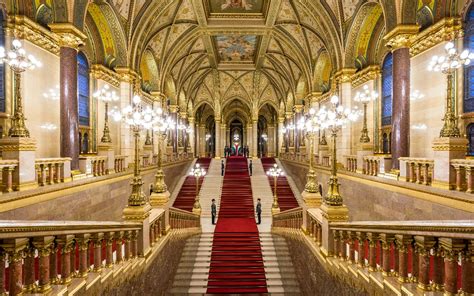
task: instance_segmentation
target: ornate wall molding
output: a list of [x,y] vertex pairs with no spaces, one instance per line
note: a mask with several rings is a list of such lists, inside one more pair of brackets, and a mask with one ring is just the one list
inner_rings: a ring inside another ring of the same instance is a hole
[[90,73],[93,78],[100,80],[102,80],[117,88],[121,87],[120,86],[121,75],[111,70],[100,64],[95,64],[91,66]]
[[358,87],[367,82],[373,80],[377,79],[377,77],[381,74],[381,70],[379,66],[377,65],[371,65],[356,73],[351,77],[352,84],[353,88]]

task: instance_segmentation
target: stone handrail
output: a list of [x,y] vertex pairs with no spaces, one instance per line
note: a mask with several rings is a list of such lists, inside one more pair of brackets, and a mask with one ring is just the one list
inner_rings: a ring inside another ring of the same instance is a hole
[[91,176],[100,176],[105,175],[108,173],[106,169],[107,156],[84,155],[79,156],[79,163],[80,171],[85,174]]
[[[374,273],[381,273],[384,282],[392,282],[399,286],[405,283],[418,283],[418,289],[424,290],[443,291],[450,296],[458,293],[457,278],[458,261],[461,265],[461,289],[469,295],[474,292],[473,288],[471,271],[473,266],[472,255],[474,248],[474,221],[367,221],[345,222],[331,222],[324,238],[322,218],[317,211],[308,211],[308,234],[317,246],[329,245],[328,255],[350,267],[357,272],[359,270],[365,274]],[[410,264],[408,259],[409,255],[412,259]],[[407,290],[414,287],[407,286]],[[434,271],[430,276],[430,270]]]
[[0,168],[2,172],[2,186],[1,190],[6,193],[14,191],[13,190],[13,171],[17,169],[18,169],[19,160],[0,160]]
[[456,159],[451,161],[451,165],[455,171],[455,190],[460,191],[464,191],[467,193],[473,193],[474,189],[474,173],[473,175],[474,169],[474,159]]
[[169,210],[169,215],[170,225],[172,229],[194,228],[195,227],[199,228],[201,226],[200,221],[200,215],[194,213],[179,209],[171,207]]
[[71,180],[71,173],[70,164],[71,158],[40,158],[35,160],[35,166],[37,174],[37,181],[40,186],[50,185],[56,183],[60,183]]
[[[72,281],[81,280],[93,275],[114,270],[114,266],[125,261],[133,261],[138,260],[139,252],[138,240],[141,232],[141,224],[124,222],[88,222],[66,221],[9,221],[0,221],[0,294],[4,295],[8,290],[8,295],[20,295],[30,293],[37,293],[46,294],[59,285],[68,286]],[[58,261],[60,261],[61,270],[58,270]],[[8,274],[5,270],[8,262]],[[39,261],[39,268],[34,267]],[[106,258],[102,258],[104,252]]]
[[301,226],[303,221],[303,210],[301,207],[297,207],[299,208],[290,209],[273,215],[273,218],[272,227],[279,227],[295,229],[300,229]]
[[115,155],[114,158],[114,171],[118,173],[121,172],[125,171],[127,168],[125,163],[127,156],[125,155]]
[[423,158],[399,157],[400,165],[400,179],[409,182],[427,185],[431,185],[433,179],[434,165],[434,160],[432,159]]
[[346,170],[350,172],[356,172],[357,170],[357,155],[347,155],[346,157],[345,155],[346,161]]

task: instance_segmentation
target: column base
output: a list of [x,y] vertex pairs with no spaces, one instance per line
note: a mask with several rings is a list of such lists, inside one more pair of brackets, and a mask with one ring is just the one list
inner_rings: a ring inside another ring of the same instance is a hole
[[152,192],[150,196],[150,205],[153,207],[157,207],[166,205],[168,203],[170,195],[170,193],[169,191],[165,191],[160,193]]
[[320,193],[319,192],[315,193],[311,193],[306,191],[303,191],[301,194],[305,203],[308,208],[317,208],[321,206],[322,202],[322,197]]
[[148,217],[149,217],[150,213],[151,207],[149,203],[144,204],[146,205],[140,206],[126,206],[124,210],[123,209],[123,214],[122,216],[124,220],[133,221],[142,221]]

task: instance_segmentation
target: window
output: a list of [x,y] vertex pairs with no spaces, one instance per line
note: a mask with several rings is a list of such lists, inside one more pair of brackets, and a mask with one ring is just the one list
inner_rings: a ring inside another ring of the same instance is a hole
[[79,124],[83,126],[90,126],[90,111],[89,109],[90,105],[89,90],[90,92],[89,85],[89,67],[87,59],[85,55],[81,52],[80,52],[77,59],[78,63],[78,75],[77,79],[78,85],[78,104]]
[[[472,63],[465,67],[464,80],[464,90],[463,113],[474,112],[474,63]],[[470,50],[470,51],[474,51],[474,6],[471,6],[465,20],[466,23],[465,26],[464,47]]]
[[[0,63],[0,112],[6,112],[6,108],[5,89],[5,65],[4,63]],[[0,12],[0,46],[3,47],[5,46],[5,42],[4,23],[4,18],[3,13]]]
[[473,156],[474,156],[474,123],[472,123],[467,126],[466,131],[467,137],[469,142],[468,149],[468,155]]
[[382,72],[382,101],[381,99],[382,107],[382,126],[391,125],[392,113],[392,88],[393,83],[392,79],[393,75],[392,73],[393,69],[393,62],[392,55],[390,52],[385,58],[383,63]]

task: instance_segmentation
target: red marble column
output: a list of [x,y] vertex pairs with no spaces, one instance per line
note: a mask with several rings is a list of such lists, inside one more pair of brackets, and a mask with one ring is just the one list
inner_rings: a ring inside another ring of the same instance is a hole
[[372,234],[369,238],[369,270],[372,271],[376,271],[377,267],[376,266],[376,253],[377,243],[376,234]]
[[6,293],[6,288],[5,277],[6,277],[5,256],[6,255],[3,250],[0,249],[0,295],[4,295],[5,291]]
[[109,233],[111,234],[107,234],[106,241],[106,267],[108,268],[112,267],[114,263],[113,258],[113,247],[114,237],[114,233]]
[[355,262],[355,255],[354,240],[354,236],[350,234],[349,235],[348,241],[349,249],[349,256],[348,258],[351,264],[354,264]]
[[439,245],[435,250],[434,256],[433,267],[434,274],[433,275],[433,282],[434,290],[441,291],[443,286],[444,265],[442,254],[442,251]]
[[119,232],[116,236],[116,264],[121,263],[123,260],[122,245],[123,247],[123,232]]
[[61,47],[60,52],[60,153],[61,157],[71,157],[71,169],[75,170],[79,168],[79,159],[78,159],[80,151],[79,142],[79,124],[78,107],[77,84],[77,49],[66,47]]
[[399,169],[399,157],[409,157],[410,123],[410,57],[409,48],[400,48],[393,51],[393,86],[392,121],[391,143],[392,165],[392,169]]
[[132,258],[134,258],[138,257],[138,233],[137,231],[133,231],[132,234],[131,252]]
[[71,281],[71,253],[74,247],[74,243],[71,238],[67,237],[58,242],[61,248],[61,283],[66,285],[70,283]]
[[38,291],[41,291],[43,294],[51,289],[50,280],[50,257],[51,253],[49,248],[44,248],[40,250],[39,251],[39,274]]
[[390,273],[390,252],[391,242],[389,241],[387,242],[383,242],[382,245],[382,266],[383,274],[384,276],[388,276]]
[[445,278],[444,285],[445,291],[452,294],[452,295],[457,294],[457,264],[458,266],[457,259],[457,253],[450,251],[445,251],[445,256],[444,260],[445,266]]
[[424,249],[420,247],[418,253],[419,257],[418,264],[419,268],[418,269],[419,274],[418,277],[418,287],[423,290],[425,290],[429,289],[429,273],[430,259],[429,250],[425,249]]
[[462,289],[467,295],[471,295],[474,294],[474,275],[473,277],[474,271],[474,240],[471,240],[467,249],[463,254],[462,261]]
[[88,273],[88,252],[89,242],[88,235],[87,235],[81,239],[79,243],[79,267],[78,276],[81,277],[87,277]]
[[30,247],[29,246],[26,250],[26,256],[24,259],[24,280],[25,282],[24,291],[28,292],[32,292],[35,288],[35,253],[34,248]]
[[127,260],[131,259],[132,255],[131,254],[131,235],[130,231],[127,231],[125,234],[125,254],[124,259]]
[[22,251],[18,251],[9,252],[9,295],[20,295],[23,291],[23,280],[22,257]]
[[359,267],[363,267],[365,264],[365,242],[365,235],[361,233],[359,233],[357,234],[358,244],[358,265]]
[[408,250],[407,245],[400,243],[402,242],[397,242],[399,246],[398,249],[399,264],[398,273],[398,281],[401,282],[407,282],[408,278]]
[[98,236],[100,237],[95,238],[93,242],[94,244],[94,272],[99,273],[101,273],[102,269],[102,240],[103,240],[102,236]]
[[52,248],[51,246],[50,261],[50,282],[53,284],[57,284],[58,282],[58,247],[53,244]]
[[411,280],[412,282],[416,282],[418,281],[419,269],[419,256],[417,247],[413,244],[411,248],[412,254],[412,267]]

